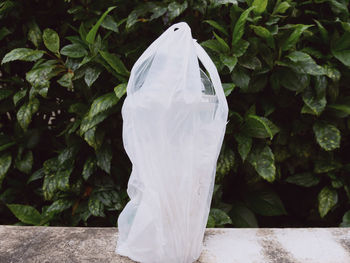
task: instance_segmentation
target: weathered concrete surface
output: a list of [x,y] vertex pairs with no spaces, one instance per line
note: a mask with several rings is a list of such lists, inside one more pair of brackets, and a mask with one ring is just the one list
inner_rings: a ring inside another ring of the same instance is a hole
[[[207,229],[204,241],[205,248],[197,263],[332,263],[350,263],[350,228],[238,228],[236,229]],[[104,262],[116,262],[129,263],[133,261],[114,253],[117,237],[117,228],[53,227],[9,226],[0,226],[0,263],[17,263],[24,262],[47,263]]]

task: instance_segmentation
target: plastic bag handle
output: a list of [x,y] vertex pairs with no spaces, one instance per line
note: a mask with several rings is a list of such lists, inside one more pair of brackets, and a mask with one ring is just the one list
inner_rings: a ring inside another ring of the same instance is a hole
[[226,97],[225,95],[222,87],[220,78],[215,65],[212,61],[209,56],[206,52],[196,40],[195,39],[193,40],[195,47],[197,56],[202,63],[205,68],[208,72],[211,79],[217,96],[219,101],[219,108],[222,114],[225,114],[224,118],[227,119],[227,115],[228,107]]

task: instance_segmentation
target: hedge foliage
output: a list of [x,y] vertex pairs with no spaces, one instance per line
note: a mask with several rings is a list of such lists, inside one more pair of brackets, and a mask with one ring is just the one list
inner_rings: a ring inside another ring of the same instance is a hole
[[128,200],[126,189],[132,166],[123,148],[121,133],[122,121],[120,112],[131,67],[144,50],[165,30],[175,22],[186,21],[192,29],[193,36],[206,49],[218,68],[229,105],[229,121],[223,147],[218,162],[215,189],[207,227],[350,226],[350,136],[350,35],[349,0],[172,0],[158,1],[124,0],[68,0],[62,1],[44,0],[0,0],[0,63],[0,224],[90,226],[116,226],[118,215]]

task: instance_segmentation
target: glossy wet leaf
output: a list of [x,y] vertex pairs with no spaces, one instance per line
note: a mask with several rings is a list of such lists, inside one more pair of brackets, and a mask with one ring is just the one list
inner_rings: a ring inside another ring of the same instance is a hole
[[280,129],[271,121],[265,117],[251,114],[249,114],[246,118],[245,124],[242,128],[243,132],[247,135],[257,138],[268,138],[272,140],[274,136]]
[[80,45],[82,44],[74,43],[76,44],[70,44],[63,47],[60,52],[63,55],[72,58],[80,58],[86,56],[88,53],[84,46]]
[[31,123],[33,115],[38,111],[40,103],[38,99],[36,98],[33,99],[23,104],[20,108],[17,113],[17,119],[21,127],[25,130],[26,130],[30,123]]
[[1,64],[5,64],[4,63],[16,60],[27,61],[35,61],[39,59],[43,56],[45,52],[41,50],[35,50],[28,48],[16,48],[7,53],[3,58]]
[[98,67],[88,67],[85,72],[84,78],[85,82],[88,86],[89,87],[91,87],[93,84],[98,78],[102,71],[102,69]]
[[114,54],[112,54],[106,51],[102,51],[100,50],[99,52],[105,61],[119,74],[124,75],[122,76],[127,76],[129,75],[129,71],[126,68],[124,64],[118,56]]

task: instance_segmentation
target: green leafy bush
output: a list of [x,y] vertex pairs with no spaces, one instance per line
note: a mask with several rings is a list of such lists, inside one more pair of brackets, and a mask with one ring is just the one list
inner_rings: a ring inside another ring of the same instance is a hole
[[121,135],[122,120],[120,112],[131,67],[143,51],[172,23],[185,20],[192,28],[193,37],[205,48],[218,68],[230,109],[226,135],[219,159],[211,212],[208,221],[208,227],[309,226],[349,226],[350,198],[350,161],[348,156],[350,120],[350,93],[347,87],[350,75],[350,25],[348,0],[315,0],[311,1],[273,0],[210,0],[158,1],[122,0],[115,3],[109,0],[24,1],[0,0],[1,77],[0,82],[0,224],[115,226],[118,215],[128,200],[126,191],[131,165],[124,151]]

